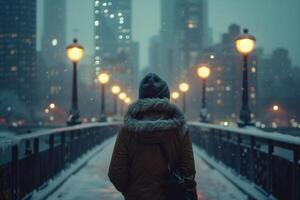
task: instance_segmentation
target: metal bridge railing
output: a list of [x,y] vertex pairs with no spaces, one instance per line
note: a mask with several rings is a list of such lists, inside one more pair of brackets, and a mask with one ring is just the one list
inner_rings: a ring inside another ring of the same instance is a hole
[[93,123],[95,124],[79,125],[71,127],[61,128],[38,132],[18,137],[18,141],[13,145],[3,148],[0,152],[0,200],[15,200],[22,199],[36,189],[40,188],[49,180],[53,178],[69,165],[88,151],[108,138],[116,134],[119,127],[119,123]]
[[201,149],[205,151],[207,155],[226,166],[239,178],[245,180],[255,187],[260,192],[269,198],[282,199],[286,200],[290,199],[295,200],[300,200],[300,137],[296,137],[277,133],[269,133],[253,128],[248,128],[244,129],[238,128],[230,128],[195,122],[190,124],[190,132],[194,143]]

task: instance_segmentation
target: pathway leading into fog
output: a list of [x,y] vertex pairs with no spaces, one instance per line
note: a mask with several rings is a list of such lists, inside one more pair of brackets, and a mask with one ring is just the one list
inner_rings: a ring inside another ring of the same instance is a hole
[[[113,200],[124,200],[122,196],[114,187],[110,182],[107,176],[109,163],[110,161],[113,148],[116,137],[109,139],[108,144],[95,156],[78,172],[70,177],[63,185],[48,198],[48,200],[94,200],[98,199]],[[195,153],[196,176],[197,184],[198,199],[203,200],[240,200],[247,199],[245,195],[236,188],[235,186],[219,173],[215,170],[211,168]],[[197,147],[194,145],[194,152],[198,151]]]

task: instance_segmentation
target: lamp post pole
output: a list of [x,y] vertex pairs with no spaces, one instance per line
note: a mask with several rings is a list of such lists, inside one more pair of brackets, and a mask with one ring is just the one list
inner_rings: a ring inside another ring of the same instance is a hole
[[240,119],[244,125],[248,125],[252,124],[251,121],[251,112],[250,110],[248,100],[249,102],[248,93],[248,56],[244,55],[246,56],[243,56],[243,73],[242,90],[242,107],[240,113]]
[[200,115],[202,123],[203,122],[208,122],[207,115],[206,100],[206,79],[202,79],[202,105]]
[[186,112],[186,93],[189,89],[190,87],[188,83],[184,82],[183,82],[179,84],[179,89],[182,93],[182,109],[185,114]]
[[79,124],[81,123],[80,118],[80,116],[78,107],[78,103],[77,84],[77,63],[82,59],[83,55],[83,51],[84,51],[83,47],[78,44],[78,40],[76,39],[74,39],[72,44],[67,47],[67,54],[70,60],[72,61],[73,65],[73,73],[72,92],[72,98],[71,107],[68,118],[67,123],[67,125],[74,125]]
[[238,37],[235,41],[236,43],[236,47],[239,53],[242,55],[243,59],[243,64],[242,71],[243,75],[242,84],[242,105],[241,110],[239,116],[238,125],[241,127],[247,126],[251,126],[255,125],[251,118],[251,112],[249,107],[248,86],[248,57],[250,53],[252,53],[255,47],[256,40],[254,36],[248,34],[248,30],[244,28],[244,33]]
[[72,121],[74,122],[78,120],[80,116],[78,106],[78,101],[77,84],[77,63],[75,62],[73,62],[73,76],[72,93],[72,104],[70,112],[70,115],[68,116],[73,116],[72,119],[73,119]]
[[105,84],[100,83],[102,84],[100,84],[101,94],[101,104],[100,117],[100,121],[105,121]]
[[116,117],[117,113],[117,106],[118,108],[117,102],[118,94],[119,94],[121,90],[119,86],[117,85],[113,85],[115,86],[112,86],[111,90],[113,97],[113,112]]
[[109,81],[110,79],[110,75],[106,72],[105,71],[101,72],[98,76],[98,80],[100,84],[101,101],[100,110],[99,122],[104,122],[108,119],[106,119],[105,106],[105,83],[106,85]]
[[183,112],[184,113],[186,113],[186,96],[185,92],[183,92],[182,97],[182,104],[183,108],[182,106]]
[[118,109],[117,102],[117,95],[113,94],[114,108],[114,115],[117,115],[117,107]]
[[208,116],[206,105],[206,83],[207,79],[210,75],[211,73],[210,68],[209,68],[206,66],[200,66],[197,71],[198,75],[202,81],[202,103],[200,113],[200,118],[201,122],[208,122]]

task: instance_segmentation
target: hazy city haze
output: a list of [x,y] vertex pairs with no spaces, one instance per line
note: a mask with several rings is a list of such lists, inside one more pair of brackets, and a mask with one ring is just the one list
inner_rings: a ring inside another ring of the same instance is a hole
[[[209,0],[209,24],[213,31],[213,42],[219,41],[221,34],[225,32],[230,24],[235,23],[250,29],[251,33],[255,35],[257,39],[258,46],[264,48],[267,54],[277,47],[284,47],[290,50],[291,59],[296,65],[300,65],[299,49],[300,39],[300,28],[299,26],[300,16],[299,10],[300,6],[300,0],[254,0],[250,1],[246,0],[228,0],[224,1],[220,0]],[[160,26],[160,0],[133,0],[133,39],[140,42],[140,66],[143,67],[148,64],[148,46],[150,37],[158,33]],[[75,36],[79,38],[80,42],[85,46],[88,55],[93,53],[93,1],[79,0],[67,0],[68,11],[67,26],[67,37],[69,42]],[[38,44],[41,34],[41,17],[38,17]],[[41,9],[42,0],[38,0],[38,11],[42,10]],[[37,16],[42,16],[40,11]]]

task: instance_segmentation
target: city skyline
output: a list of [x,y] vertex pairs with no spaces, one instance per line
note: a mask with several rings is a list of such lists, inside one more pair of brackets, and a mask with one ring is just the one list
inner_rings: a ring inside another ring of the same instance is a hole
[[[257,38],[258,47],[263,47],[267,54],[271,54],[272,51],[278,47],[283,47],[289,50],[294,65],[300,65],[299,51],[296,45],[300,43],[299,33],[300,35],[300,28],[294,25],[300,17],[300,13],[296,12],[300,5],[300,2],[296,0],[280,1],[272,1],[267,0],[261,1],[255,0],[250,2],[244,0],[237,2],[233,0],[226,1],[226,3],[216,0],[209,0],[209,24],[213,31],[213,43],[220,42],[222,33],[226,32],[228,26],[233,23],[239,24],[243,27],[247,27]],[[155,0],[149,1],[133,0],[133,40],[140,42],[141,68],[148,64],[148,49],[150,37],[158,33],[160,25],[160,0]],[[71,42],[71,39],[76,35],[86,48],[88,55],[91,55],[93,50],[93,3],[86,4],[85,0],[68,0],[67,30],[67,41]],[[78,15],[76,10],[80,10],[84,13],[91,13],[90,15],[86,14]],[[39,48],[40,28],[38,27],[38,46]],[[41,19],[38,17],[38,25],[41,24]],[[41,5],[41,1],[38,1],[38,9]],[[43,15],[38,10],[38,16]],[[140,24],[144,21],[147,26]],[[251,16],[251,12],[256,14]],[[84,24],[79,22],[84,20]]]

